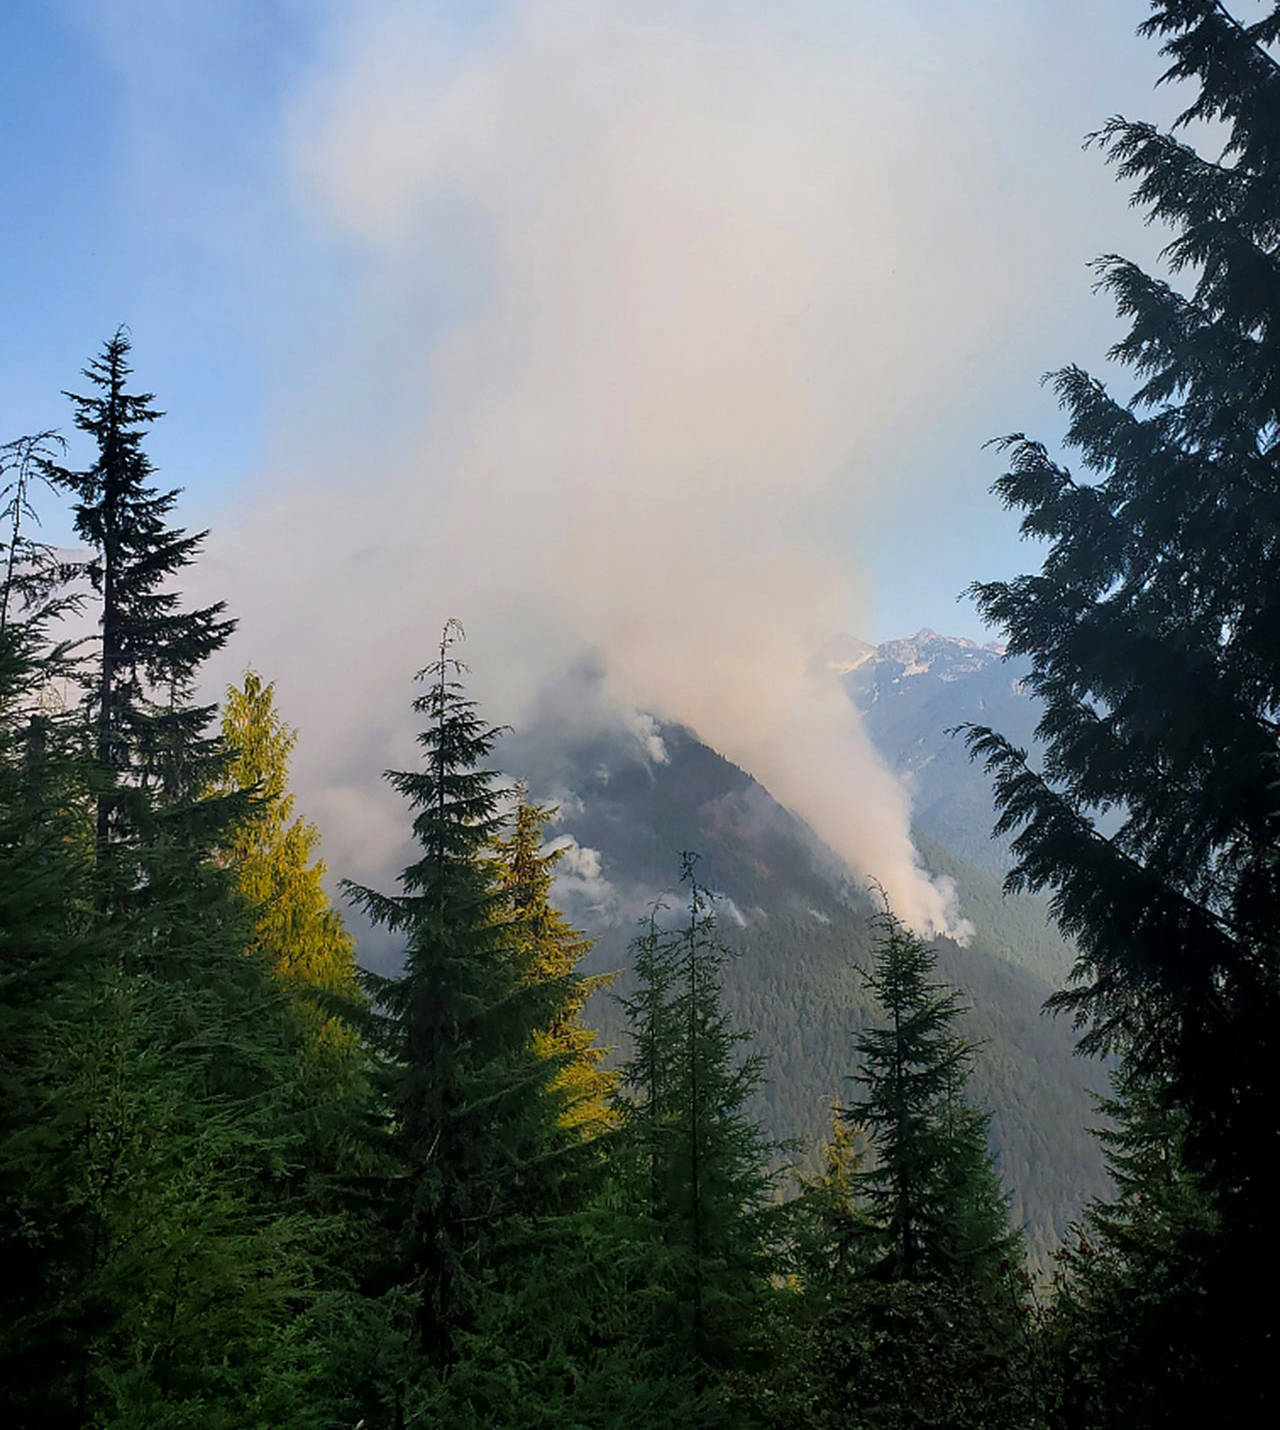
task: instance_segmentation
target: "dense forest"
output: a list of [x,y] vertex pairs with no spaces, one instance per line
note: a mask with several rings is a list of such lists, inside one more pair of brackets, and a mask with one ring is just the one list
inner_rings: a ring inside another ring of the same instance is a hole
[[[1171,231],[1165,278],[1109,254],[1096,273],[1129,328],[1109,355],[1141,383],[1128,405],[1076,366],[1053,375],[1081,473],[1025,434],[1007,436],[996,493],[1047,553],[1037,573],[972,588],[1041,703],[1034,749],[985,724],[958,733],[992,777],[995,834],[1013,851],[1008,890],[1041,895],[1077,958],[1053,1003],[1113,1074],[1101,1125],[1114,1194],[1090,1203],[1045,1277],[1033,1265],[991,1155],[977,1048],[962,1021],[974,995],[878,894],[859,969],[874,1015],[848,1027],[846,1076],[807,1121],[830,1120],[822,1146],[776,1142],[756,1115],[770,1052],[765,999],[754,1031],[726,1011],[737,965],[697,852],[663,851],[679,892],[638,923],[614,997],[625,1056],[612,1064],[589,1013],[606,991],[585,962],[591,943],[557,908],[549,810],[495,769],[499,732],[468,694],[460,625],[450,621],[417,681],[418,764],[389,773],[415,853],[392,890],[343,883],[343,895],[399,952],[390,972],[363,969],[289,785],[294,733],[277,708],[269,672],[249,671],[215,703],[200,675],[235,627],[224,604],[191,609],[180,586],[201,548],[146,454],[156,403],[134,383],[126,330],[109,337],[70,399],[78,446],[45,431],[0,446],[4,524],[0,560],[0,1401],[11,1427],[748,1427],[1126,1427],[1254,1423],[1275,1412],[1273,1176],[1278,1121],[1280,846],[1280,463],[1280,200],[1280,4],[1247,25],[1212,0],[1156,0],[1144,27],[1193,96],[1174,133],[1116,117],[1093,138],[1145,211]],[[79,549],[59,553],[37,539],[46,501],[70,503]],[[796,924],[770,933],[802,957],[815,928]],[[1185,141],[1206,132],[1217,159]]]
[[[676,902],[672,849],[698,849],[700,874],[716,890],[720,937],[734,951],[723,978],[723,1008],[766,1055],[761,1084],[747,1109],[769,1138],[796,1143],[790,1159],[806,1175],[817,1170],[830,1126],[831,1102],[849,1091],[851,1037],[879,1019],[878,1003],[863,974],[875,960],[874,902],[802,820],[782,807],[750,776],[682,727],[657,721],[665,758],[654,763],[628,729],[570,738],[539,728],[536,719],[505,735],[497,750],[505,767],[538,772],[530,787],[544,803],[561,802],[551,833],[564,854],[555,896],[594,940],[582,968],[617,976],[589,1000],[586,1016],[614,1057],[624,1056],[629,1037],[618,997],[631,991],[628,945],[635,919],[659,890]],[[921,746],[928,764],[913,785],[918,844],[930,870],[956,874],[964,911],[977,925],[967,945],[943,937],[932,942],[941,977],[966,995],[957,1030],[978,1046],[970,1092],[993,1112],[990,1147],[1010,1198],[1011,1219],[1024,1231],[1029,1270],[1045,1275],[1086,1203],[1109,1192],[1101,1147],[1088,1128],[1100,1124],[1093,1098],[1106,1091],[1109,1061],[1077,1057],[1070,1020],[1044,1015],[1042,1006],[1060,980],[1045,975],[1046,952],[1064,974],[1071,950],[1047,925],[1044,899],[1031,895],[1000,896],[1000,872],[984,875],[943,858],[951,851],[924,836],[939,794],[960,793],[982,830],[991,823],[989,782],[945,728],[986,709],[1016,732],[1035,720],[1035,705],[1025,694],[996,705],[988,698],[1007,667],[995,655],[973,684],[918,675],[894,687],[894,705],[938,702],[936,734]],[[591,850],[608,881],[603,900],[599,886],[579,887],[572,874],[579,849]],[[360,930],[362,958],[395,960],[396,953]],[[1008,867],[1008,847],[992,840],[993,865]]]

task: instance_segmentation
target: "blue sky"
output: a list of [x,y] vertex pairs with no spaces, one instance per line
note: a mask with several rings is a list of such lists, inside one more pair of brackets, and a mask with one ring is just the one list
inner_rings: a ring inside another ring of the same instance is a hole
[[137,120],[127,79],[112,62],[101,37],[70,7],[16,0],[0,13],[0,43],[14,61],[0,137],[8,197],[0,238],[8,332],[0,353],[0,420],[6,433],[67,424],[67,406],[59,390],[76,387],[84,360],[117,325],[127,321],[140,340],[141,379],[154,385],[173,417],[156,430],[156,459],[197,497],[211,496],[251,463],[260,432],[261,398],[255,356],[236,324],[237,301],[230,275],[219,271],[206,252],[185,247],[149,202],[138,202],[134,170],[139,158],[134,129]]

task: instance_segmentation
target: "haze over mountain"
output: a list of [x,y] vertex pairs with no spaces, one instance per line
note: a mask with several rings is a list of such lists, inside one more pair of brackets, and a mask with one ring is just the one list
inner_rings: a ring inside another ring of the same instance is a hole
[[[872,901],[861,878],[749,772],[725,759],[686,727],[641,716],[622,726],[604,718],[603,676],[589,667],[576,672],[570,700],[562,689],[501,747],[504,767],[535,772],[532,797],[558,805],[556,835],[565,849],[556,893],[572,918],[595,938],[594,969],[622,970],[618,986],[626,988],[627,944],[653,898],[678,906],[677,851],[698,850],[703,878],[719,893],[720,929],[738,954],[727,976],[726,997],[735,1020],[769,1061],[759,1111],[771,1135],[797,1139],[803,1164],[829,1130],[831,1103],[850,1092],[852,1036],[874,1015],[857,969],[870,963]],[[945,937],[936,941],[941,975],[962,989],[972,1007],[966,1032],[980,1043],[974,1088],[994,1113],[993,1139],[1018,1220],[1026,1222],[1033,1253],[1044,1260],[1087,1198],[1105,1189],[1099,1150],[1085,1129],[1095,1121],[1089,1094],[1105,1083],[1099,1066],[1074,1056],[1070,1027],[1041,1013],[1041,1005],[1069,968],[1071,952],[1048,923],[1043,901],[1000,894],[1008,850],[989,837],[992,818],[987,780],[946,730],[967,720],[989,720],[1020,742],[1030,742],[1036,716],[1017,666],[1003,659],[999,648],[925,631],[875,647],[844,638],[824,648],[818,660],[839,675],[882,759],[911,791],[915,841],[931,877],[954,881],[959,908],[972,929],[966,945]],[[621,1034],[616,1004],[601,995],[592,1011],[610,1043]]]

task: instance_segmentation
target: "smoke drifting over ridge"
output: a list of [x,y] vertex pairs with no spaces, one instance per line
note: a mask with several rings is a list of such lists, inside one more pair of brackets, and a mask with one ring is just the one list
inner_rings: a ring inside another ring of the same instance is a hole
[[[904,177],[934,152],[938,112],[916,119],[846,38],[829,51],[777,24],[758,31],[716,5],[526,3],[445,54],[432,9],[415,4],[338,6],[316,68],[291,113],[291,147],[301,192],[319,224],[353,246],[356,293],[348,342],[291,417],[311,427],[321,485],[286,493],[239,541],[238,561],[289,536],[289,569],[236,600],[268,674],[277,672],[303,736],[300,782],[344,869],[376,868],[398,816],[365,789],[371,770],[407,757],[402,719],[407,670],[424,661],[441,617],[463,616],[486,714],[516,721],[541,681],[588,649],[598,656],[616,707],[682,722],[759,779],[858,871],[881,880],[900,914],[918,930],[966,936],[951,887],[922,871],[910,839],[908,795],[880,763],[839,683],[810,658],[838,629],[858,629],[861,593],[833,532],[875,518],[877,472],[917,393],[981,351],[1019,309],[1019,274],[965,296],[992,220],[976,206],[947,203],[969,179],[939,163],[919,189]],[[389,416],[378,427],[344,435],[340,410],[349,393],[375,413],[382,383]],[[985,139],[956,111],[944,147],[977,166]],[[948,213],[948,242],[940,246],[935,214]],[[336,689],[323,652],[344,663]]]

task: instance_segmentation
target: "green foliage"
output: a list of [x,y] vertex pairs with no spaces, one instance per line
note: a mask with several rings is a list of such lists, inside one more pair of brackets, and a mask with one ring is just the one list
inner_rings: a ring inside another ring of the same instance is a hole
[[[1280,541],[1280,365],[1276,358],[1276,186],[1280,171],[1280,6],[1245,24],[1214,0],[1156,0],[1142,33],[1162,40],[1170,79],[1191,84],[1194,94],[1170,134],[1117,116],[1093,137],[1148,215],[1171,230],[1164,254],[1171,277],[1152,276],[1118,254],[1097,261],[1099,281],[1129,328],[1110,352],[1141,384],[1127,405],[1077,366],[1052,378],[1068,419],[1066,446],[1079,453],[1087,475],[1078,476],[1021,433],[1002,442],[1012,461],[995,490],[1048,551],[1039,574],[974,586],[981,611],[1008,632],[1010,652],[1031,659],[1030,685],[1044,702],[1039,768],[1017,744],[985,726],[969,730],[970,747],[993,774],[1000,834],[1014,834],[1011,889],[1051,890],[1054,916],[1079,949],[1072,984],[1052,1001],[1075,1014],[1091,1051],[1115,1051],[1171,1117],[1184,1119],[1184,1155],[1219,1225],[1197,1272],[1221,1330],[1188,1347],[1187,1383],[1250,1419],[1271,1402],[1271,1332],[1237,1311],[1255,1286],[1275,1280],[1271,1154],[1280,1133],[1273,1079],[1280,1048],[1280,881],[1276,711],[1280,706],[1280,588],[1274,578]],[[1157,1380],[1170,1348],[1147,1344],[1148,1363],[1113,1361],[1112,1405],[1132,1404]],[[1202,122],[1221,127],[1210,160],[1179,134]],[[1168,1315],[1189,1303],[1181,1272],[1153,1276],[1170,1297]]]
[[219,929],[187,917],[182,940],[201,961],[179,976],[117,970],[108,973],[59,1041],[59,1111],[80,1113],[84,1120],[69,1163],[56,1170],[82,1237],[50,1316],[84,1328],[77,1354],[75,1405],[95,1423],[193,1423],[271,1372],[279,1334],[304,1303],[323,1264],[315,1221],[282,1207],[279,1194],[297,1138],[275,1093],[286,1084],[294,1052],[276,1008],[278,997],[262,969]]
[[712,898],[696,877],[696,855],[682,855],[682,878],[688,889],[688,916],[683,929],[661,930],[655,907],[635,947],[638,990],[625,1001],[634,1053],[625,1070],[617,1160],[641,1248],[648,1248],[637,1337],[651,1352],[650,1376],[677,1395],[679,1423],[711,1423],[728,1414],[726,1396],[733,1373],[756,1363],[762,1355],[778,1226],[768,1165],[773,1149],[745,1112],[760,1078],[761,1058],[740,1054],[745,1035],[733,1031],[721,1005],[722,972],[729,951],[717,940]]
[[475,1328],[487,1288],[506,1258],[515,1256],[522,1220],[554,1210],[565,1172],[564,1159],[550,1156],[566,1101],[549,1086],[558,1069],[534,1047],[534,1030],[546,1029],[575,992],[571,977],[528,978],[488,853],[501,832],[495,774],[481,767],[499,732],[482,721],[457,678],[463,667],[448,652],[462,630],[454,621],[444,628],[438,659],[421,674],[427,688],[413,706],[428,721],[419,738],[426,755],[424,769],[387,775],[411,805],[421,857],[404,871],[398,896],[348,884],[348,894],[374,921],[405,937],[404,971],[396,977],[368,979],[377,1006],[368,1027],[380,1055],[391,1122],[391,1145],[401,1176],[386,1188],[386,1216],[394,1241],[392,1277],[408,1277],[415,1294],[420,1343],[429,1364],[445,1368],[458,1358],[459,1335]]
[[[235,624],[224,617],[224,603],[183,613],[169,579],[191,562],[205,537],[165,525],[180,492],[160,492],[148,483],[154,470],[142,447],[146,430],[159,415],[151,395],[128,392],[130,342],[121,328],[83,372],[96,391],[87,397],[71,394],[77,426],[97,443],[97,460],[83,472],[47,464],[48,474],[74,496],[75,530],[93,552],[86,569],[95,593],[101,597],[99,660],[87,688],[86,708],[93,725],[98,778],[97,838],[101,865],[112,842],[138,834],[163,812],[171,816],[204,791],[220,760],[221,744],[207,733],[215,707],[191,702],[199,666],[224,644]],[[154,791],[161,796],[159,805],[145,797]]]
[[[1007,945],[926,947],[884,909],[871,973],[859,984],[848,960],[868,946],[849,926],[857,897],[824,872],[812,839],[692,736],[671,739],[671,768],[645,774],[637,867],[653,871],[664,834],[710,804],[729,877],[770,902],[731,958],[692,855],[682,856],[688,916],[671,926],[656,903],[636,942],[624,997],[629,1059],[618,1079],[586,1024],[588,942],[555,907],[546,811],[520,794],[509,826],[490,758],[497,735],[463,692],[450,622],[418,699],[424,767],[388,776],[410,805],[419,852],[394,896],[347,885],[364,912],[405,941],[404,970],[357,993],[353,943],[324,896],[314,828],[295,816],[286,770],[294,738],[258,675],[228,691],[221,740],[194,692],[200,664],[230,632],[220,604],[184,614],[172,585],[202,539],[167,526],[177,494],[156,492],[142,447],[153,400],[127,391],[129,342],[117,333],[87,372],[96,395],[72,399],[98,458],[84,473],[57,467],[50,433],[0,447],[0,1209],[0,1417],[24,1427],[600,1427],[1138,1427],[1266,1411],[1268,1336],[1246,1293],[1271,1279],[1267,1153],[1277,1134],[1268,1082],[1276,1025],[1275,616],[1272,599],[1274,383],[1269,360],[1268,197],[1280,14],[1242,28],[1214,4],[1169,0],[1148,26],[1202,93],[1188,117],[1222,120],[1231,142],[1218,165],[1146,127],[1114,121],[1100,137],[1153,212],[1175,224],[1171,259],[1198,272],[1190,297],[1109,258],[1101,271],[1134,328],[1117,352],[1146,379],[1132,412],[1073,369],[1059,379],[1076,444],[1097,480],[1081,484],[1021,437],[1000,491],[1052,545],[1045,574],[977,590],[1034,668],[1044,768],[990,728],[970,733],[995,775],[1002,836],[1013,836],[1015,888],[1046,892],[1079,950],[1076,987],[1064,996],[1099,1047],[1124,1053],[1104,1136],[1118,1198],[1090,1206],[1064,1256],[1053,1308],[1037,1317],[970,1076],[1029,1081],[1000,1035],[979,1068],[955,974],[989,1021],[1036,1001],[1034,978],[1061,953],[1027,903]],[[761,1111],[777,1126],[804,1125],[795,1090],[854,1030],[859,1087],[794,1201],[780,1206]],[[101,614],[97,662],[56,639],[67,574],[30,535],[41,477],[71,489]],[[779,1077],[769,1086],[728,1009],[757,1013]],[[1007,1136],[1005,1172],[1027,1176],[1044,1129]],[[936,787],[952,816],[964,803],[951,768]],[[1001,855],[966,848],[980,882]],[[69,676],[89,691],[78,708],[59,697]]]
[[682,1245],[687,1259],[677,1310],[681,1326],[687,1324],[693,1351],[711,1367],[727,1365],[749,1351],[752,1314],[767,1282],[770,1185],[766,1167],[772,1150],[745,1110],[762,1074],[763,1058],[739,1052],[750,1035],[734,1031],[721,1006],[722,969],[731,952],[717,939],[713,898],[696,878],[697,855],[682,854],[681,878],[688,890],[688,921],[672,947],[675,963],[666,1087],[659,1089],[659,1103],[668,1109],[659,1165],[662,1200],[656,1210],[670,1244]]
[[[1043,701],[1044,770],[1033,771],[1020,750],[987,728],[971,731],[971,745],[994,773],[1001,831],[1016,831],[1013,887],[1051,888],[1055,915],[1080,948],[1074,987],[1056,999],[1088,1025],[1088,1047],[1120,1049],[1146,1068],[1172,1071],[1171,1089],[1197,1110],[1194,1135],[1223,1185],[1242,1177],[1255,1148],[1273,1137],[1275,1106],[1265,1071],[1275,1065],[1277,974],[1274,940],[1280,873],[1273,851],[1280,824],[1274,716],[1280,685],[1280,607],[1271,574],[1280,528],[1280,484],[1272,457],[1280,376],[1266,332],[1275,291],[1271,279],[1280,69],[1264,47],[1280,12],[1243,27],[1209,0],[1156,5],[1144,31],[1165,38],[1171,77],[1195,82],[1198,95],[1179,121],[1218,120],[1228,140],[1221,163],[1203,160],[1187,144],[1146,124],[1114,119],[1095,137],[1124,178],[1136,181],[1135,201],[1171,228],[1170,266],[1194,274],[1188,294],[1113,254],[1099,261],[1099,280],[1131,327],[1112,354],[1144,380],[1130,407],[1077,367],[1053,379],[1069,418],[1066,444],[1080,453],[1091,479],[1078,479],[1037,443],[1017,435],[1006,440],[1012,467],[995,487],[1007,505],[1023,510],[1023,530],[1050,544],[1041,574],[974,587],[983,612],[1008,631],[1010,650],[1032,660],[1031,684]],[[1100,811],[1118,811],[1120,825],[1108,838],[1096,826]]]
[[[100,543],[90,572],[103,598],[103,637],[87,707],[69,708],[57,697],[72,652],[50,641],[46,627],[74,602],[59,596],[27,549],[21,558],[27,582],[0,635],[0,1076],[0,1180],[7,1271],[2,1333],[5,1423],[20,1426],[300,1426],[325,1423],[316,1355],[295,1333],[320,1296],[339,1293],[330,1252],[336,1227],[295,1195],[301,1134],[292,1100],[300,1049],[298,1022],[262,958],[248,955],[253,921],[212,851],[241,798],[201,800],[195,772],[217,765],[219,744],[204,735],[208,708],[185,704],[200,660],[226,636],[216,608],[187,618],[158,585],[187,561],[195,543],[162,527],[172,501],[149,492],[139,437],[151,408],[123,391],[125,342],[117,338],[95,370],[108,395],[79,405],[85,426],[98,438],[100,461],[89,475],[51,471],[78,491],[83,534]],[[11,550],[20,540],[15,508]]]
[[933,979],[935,957],[886,907],[877,915],[877,957],[867,981],[879,1000],[884,1023],[857,1036],[862,1096],[840,1110],[821,1176],[806,1180],[795,1208],[794,1262],[798,1283],[783,1336],[787,1372],[771,1389],[778,1402],[778,1423],[841,1426],[1024,1426],[1036,1422],[1036,1397],[1030,1368],[1019,1236],[1008,1228],[1006,1202],[986,1152],[987,1117],[964,1100],[972,1047],[954,1033],[959,995]]
[[282,1206],[278,1194],[296,1139],[279,1096],[295,1051],[266,970],[242,952],[248,929],[217,871],[170,847],[147,861],[149,899],[107,919],[94,915],[91,810],[83,764],[53,763],[56,744],[46,737],[38,764],[24,745],[18,762],[7,740],[0,765],[0,875],[4,1113],[0,1123],[0,1188],[5,1214],[5,1328],[0,1340],[8,1423],[23,1426],[225,1423],[223,1406],[270,1376],[281,1348],[275,1336],[302,1306],[324,1263],[315,1222]]
[[[871,905],[859,892],[842,888],[836,868],[800,823],[745,774],[680,728],[662,727],[668,763],[648,767],[620,742],[588,742],[573,749],[573,787],[585,807],[571,822],[578,843],[596,849],[622,899],[639,899],[670,882],[670,867],[649,858],[657,827],[675,839],[674,847],[697,847],[725,895],[719,935],[735,952],[723,970],[723,1006],[738,1027],[750,1027],[769,1064],[748,1111],[771,1138],[797,1141],[802,1168],[814,1172],[814,1154],[827,1132],[829,1100],[848,1072],[848,1036],[874,1021],[873,999],[854,971],[872,961]],[[1047,943],[1041,911],[1028,906],[1025,919],[1000,903],[999,874],[989,875],[990,919],[973,907],[980,931],[966,947],[941,939],[935,944],[941,978],[965,991],[969,1005],[958,1028],[980,1047],[973,1068],[973,1093],[993,1111],[992,1134],[1015,1223],[1025,1226],[1030,1260],[1045,1273],[1069,1228],[1091,1198],[1104,1194],[1107,1184],[1100,1150],[1088,1131],[1092,1093],[1106,1089],[1106,1070],[1073,1055],[1075,1040],[1065,1021],[1042,1017],[1041,1006],[1053,986],[1017,964],[1026,931]],[[635,988],[623,926],[597,929],[590,968],[620,970],[614,987],[628,997]],[[597,996],[587,1010],[605,1042],[631,1052],[625,1020],[613,999]],[[985,779],[966,762],[960,744],[937,735],[933,748],[955,746],[956,768],[968,778],[967,805],[990,810]],[[982,682],[965,697],[975,706],[990,693]],[[970,912],[964,869],[956,870]]]
[[1189,1129],[1185,1112],[1129,1070],[1115,1076],[1114,1095],[1100,1104],[1111,1125],[1103,1134],[1117,1191],[1115,1201],[1093,1203],[1061,1259],[1061,1272],[1047,1330],[1047,1348],[1058,1375],[1061,1423],[1092,1430],[1212,1420],[1221,1388],[1203,1377],[1203,1361],[1229,1357],[1248,1309],[1223,1298],[1218,1282],[1220,1218],[1187,1156]]
[[544,830],[553,812],[530,802],[523,784],[518,789],[511,831],[495,842],[497,886],[505,897],[504,907],[512,950],[527,979],[540,984],[551,982],[564,989],[564,1002],[554,1010],[547,1026],[533,1029],[533,1049],[555,1066],[549,1089],[563,1100],[560,1126],[577,1138],[596,1136],[613,1122],[609,1102],[617,1076],[599,1067],[605,1051],[595,1045],[595,1032],[581,1021],[587,999],[611,981],[607,976],[581,977],[577,968],[591,948],[591,941],[572,927],[551,902],[554,869],[564,852],[562,847],[544,848]]
[[[84,1253],[85,1235],[67,1169],[83,1133],[82,1111],[65,1096],[66,1074],[59,1055],[69,1030],[78,1026],[88,971],[99,956],[83,918],[89,898],[89,842],[83,837],[84,801],[77,788],[85,773],[75,758],[75,728],[48,698],[58,668],[47,632],[48,606],[28,607],[28,591],[6,589],[8,620],[0,631],[0,1253],[6,1272],[0,1280],[0,1384],[8,1419],[19,1424],[60,1423],[52,1407],[65,1399],[76,1356],[78,1328],[53,1312]],[[15,519],[10,552],[20,539]]]
[[796,1231],[792,1245],[799,1277],[807,1289],[829,1296],[848,1286],[853,1277],[864,1274],[869,1265],[868,1251],[874,1231],[871,1213],[860,1195],[859,1178],[865,1173],[866,1152],[864,1129],[853,1126],[846,1112],[837,1104],[833,1110],[830,1138],[821,1148],[822,1168],[816,1176],[799,1178],[800,1192],[796,1204]]
[[854,1043],[860,1060],[855,1082],[865,1090],[840,1113],[850,1126],[864,1130],[876,1154],[874,1165],[854,1176],[875,1231],[870,1268],[880,1279],[911,1281],[947,1279],[996,1280],[1015,1253],[1017,1237],[1008,1230],[1006,1200],[991,1166],[986,1145],[989,1116],[966,1104],[965,1089],[974,1049],[953,1031],[962,1006],[959,992],[933,980],[936,956],[892,914],[886,903],[876,917],[879,935],[875,967],[865,976],[887,1022],[863,1031]]
[[[234,873],[240,893],[256,914],[253,945],[283,981],[302,992],[320,990],[342,1001],[358,997],[353,941],[323,890],[324,864],[314,858],[320,834],[314,825],[294,814],[294,798],[288,789],[288,763],[297,737],[274,708],[274,685],[264,685],[258,673],[248,671],[241,687],[228,687],[222,714],[222,735],[228,751],[223,787],[252,794],[255,802],[244,818],[232,826],[222,843],[224,858]],[[341,1048],[351,1040],[341,1021],[311,1003],[319,1042]]]

